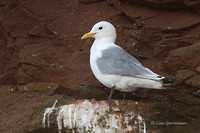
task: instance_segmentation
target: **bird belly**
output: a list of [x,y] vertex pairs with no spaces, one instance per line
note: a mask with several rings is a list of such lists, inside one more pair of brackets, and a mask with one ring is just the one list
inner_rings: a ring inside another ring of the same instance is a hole
[[115,84],[119,82],[120,78],[119,77],[121,76],[109,75],[95,75],[98,80],[104,85],[109,88],[113,88],[114,87],[115,89]]
[[91,67],[92,71],[95,76],[99,81],[100,82],[104,85],[109,88],[111,88],[115,86],[115,83],[119,82],[120,79],[119,76],[103,74],[99,71],[97,66],[95,65],[91,65]]
[[148,79],[144,79],[135,77],[127,76],[121,76],[121,77],[120,81],[115,84],[115,89],[123,92],[133,92],[139,88],[155,89],[163,89],[162,84],[160,81],[157,81]]

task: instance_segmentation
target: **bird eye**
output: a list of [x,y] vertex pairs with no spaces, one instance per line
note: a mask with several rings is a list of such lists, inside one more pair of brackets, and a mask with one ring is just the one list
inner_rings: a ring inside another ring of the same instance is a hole
[[99,27],[99,31],[100,30],[104,27]]

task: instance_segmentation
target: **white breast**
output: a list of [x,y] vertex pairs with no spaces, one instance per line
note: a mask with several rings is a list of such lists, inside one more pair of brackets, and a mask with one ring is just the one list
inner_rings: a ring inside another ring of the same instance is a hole
[[101,51],[109,47],[114,46],[115,46],[114,44],[110,43],[111,44],[107,43],[107,44],[102,42],[100,43],[99,43],[96,41],[95,40],[91,48],[90,53],[90,66],[95,76],[101,83],[110,88],[112,88],[117,81],[118,83],[120,75],[116,76],[118,75],[105,75],[101,73],[96,63],[97,59],[102,57],[102,53]]

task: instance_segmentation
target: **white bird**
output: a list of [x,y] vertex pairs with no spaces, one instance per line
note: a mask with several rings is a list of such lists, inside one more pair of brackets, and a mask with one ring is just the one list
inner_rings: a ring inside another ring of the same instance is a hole
[[139,88],[160,89],[166,89],[163,87],[165,82],[171,83],[174,81],[171,79],[169,79],[159,75],[153,72],[149,69],[144,67],[136,58],[129,54],[123,49],[117,45],[116,46],[115,41],[117,36],[116,31],[114,27],[111,23],[105,21],[101,21],[94,25],[90,32],[83,35],[81,39],[85,39],[91,37],[95,38],[95,40],[90,50],[90,66],[96,78],[104,85],[109,88],[111,88],[111,90],[110,94],[108,98],[111,99],[114,90],[118,90],[122,92],[133,92]]

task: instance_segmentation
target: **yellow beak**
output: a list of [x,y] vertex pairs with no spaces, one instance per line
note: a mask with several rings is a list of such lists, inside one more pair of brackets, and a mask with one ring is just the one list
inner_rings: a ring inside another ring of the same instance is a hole
[[82,39],[86,39],[90,37],[92,37],[96,34],[95,33],[91,33],[89,32],[85,34],[80,38]]

